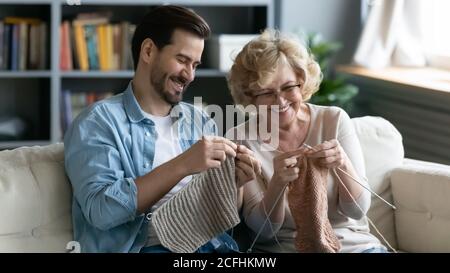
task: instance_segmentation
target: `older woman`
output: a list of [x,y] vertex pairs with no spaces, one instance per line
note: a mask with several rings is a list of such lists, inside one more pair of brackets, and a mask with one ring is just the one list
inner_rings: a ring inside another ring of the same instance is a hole
[[[374,236],[370,234],[365,215],[370,206],[370,193],[342,172],[332,172],[337,167],[367,185],[363,156],[358,139],[355,133],[348,115],[340,108],[313,105],[307,102],[318,89],[322,76],[319,66],[301,43],[276,31],[267,30],[247,44],[237,56],[230,72],[228,82],[235,104],[254,105],[259,109],[256,116],[258,127],[262,121],[270,121],[274,116],[278,116],[277,128],[268,128],[279,131],[278,145],[267,150],[267,143],[260,138],[243,140],[243,144],[251,149],[261,164],[262,172],[256,179],[244,185],[242,211],[244,221],[253,232],[253,238],[258,237],[252,250],[266,252],[297,252],[294,242],[297,231],[287,200],[289,188],[288,183],[297,179],[302,171],[297,163],[301,155],[311,158],[321,166],[330,170],[326,179],[326,185],[329,222],[340,244],[340,252],[385,252],[386,250]],[[249,130],[250,121],[233,128],[238,135]],[[304,144],[310,145],[313,149],[304,149]],[[339,182],[337,174],[343,184]]]

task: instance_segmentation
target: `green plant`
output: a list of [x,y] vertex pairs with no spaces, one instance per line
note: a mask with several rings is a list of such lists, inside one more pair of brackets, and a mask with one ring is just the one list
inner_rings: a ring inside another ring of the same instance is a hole
[[354,85],[346,83],[346,78],[341,75],[335,75],[330,72],[330,61],[337,51],[339,51],[342,47],[341,43],[325,41],[320,34],[313,33],[307,35],[306,40],[307,45],[319,64],[323,74],[323,79],[317,92],[313,96],[310,101],[311,103],[315,104],[331,106],[332,105],[341,107],[350,113],[353,108],[353,99],[358,93],[358,87]]

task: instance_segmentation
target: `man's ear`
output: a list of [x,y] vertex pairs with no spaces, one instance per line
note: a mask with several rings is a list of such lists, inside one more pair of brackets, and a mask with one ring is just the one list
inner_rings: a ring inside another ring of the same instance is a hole
[[152,59],[152,55],[154,55],[155,54],[156,46],[153,41],[149,38],[145,38],[141,44],[140,57],[144,63],[149,64],[151,59]]

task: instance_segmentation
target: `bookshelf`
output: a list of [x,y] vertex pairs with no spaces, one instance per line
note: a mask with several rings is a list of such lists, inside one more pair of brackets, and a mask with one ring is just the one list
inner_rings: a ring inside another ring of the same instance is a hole
[[[267,27],[274,27],[274,0],[253,0],[247,1],[225,0],[187,0],[167,1],[145,0],[123,1],[115,0],[83,0],[77,1],[55,0],[23,0],[18,3],[14,0],[0,0],[0,20],[7,16],[26,17],[38,18],[46,24],[47,38],[46,65],[44,69],[27,70],[0,70],[0,119],[5,116],[19,116],[25,120],[29,126],[26,133],[18,139],[0,139],[0,149],[8,149],[24,146],[43,145],[62,141],[63,132],[61,122],[61,104],[62,94],[66,90],[73,92],[111,91],[116,94],[124,90],[134,72],[130,69],[120,70],[60,70],[60,26],[66,20],[72,21],[78,14],[89,13],[109,12],[111,16],[111,22],[118,22],[125,21],[131,24],[137,24],[139,20],[152,6],[164,4],[175,4],[191,8],[203,17],[210,24],[213,34],[255,34]],[[202,96],[202,100],[207,103],[212,103],[224,106],[232,103],[226,84],[226,72],[208,66],[208,56],[205,48],[203,55],[203,64],[197,71],[195,80],[188,89],[184,97],[184,101],[191,102],[195,96]],[[70,5],[79,1],[82,5]]]

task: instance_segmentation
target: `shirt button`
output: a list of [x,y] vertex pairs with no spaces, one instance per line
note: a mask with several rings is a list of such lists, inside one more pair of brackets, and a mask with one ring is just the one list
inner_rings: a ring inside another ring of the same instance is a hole
[[150,136],[150,133],[149,132],[145,132],[145,136],[148,137]]
[[149,167],[149,163],[145,163],[144,166],[144,168],[148,168]]
[[150,221],[152,217],[152,213],[148,213],[146,214],[146,218],[149,222]]

